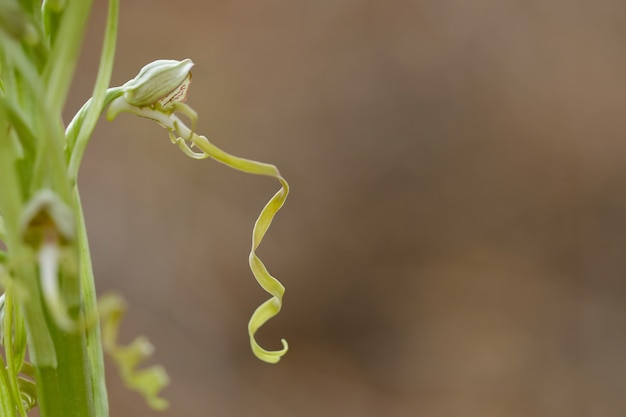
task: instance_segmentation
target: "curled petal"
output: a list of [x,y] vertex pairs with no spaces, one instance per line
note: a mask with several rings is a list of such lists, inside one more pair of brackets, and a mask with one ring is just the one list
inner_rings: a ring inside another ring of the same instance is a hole
[[283,347],[278,350],[267,350],[261,347],[255,339],[255,335],[259,328],[272,318],[278,314],[282,306],[282,302],[285,289],[283,285],[274,277],[268,271],[256,252],[275,216],[283,205],[289,193],[289,186],[285,179],[281,176],[277,168],[273,165],[237,157],[229,154],[216,147],[203,136],[193,135],[191,142],[212,158],[230,167],[247,173],[273,177],[279,181],[281,188],[268,202],[260,213],[255,223],[252,234],[252,245],[249,257],[250,268],[259,285],[272,296],[255,310],[249,321],[248,329],[252,351],[259,359],[269,363],[276,363],[285,355],[288,349],[288,343],[283,339],[281,340]]
[[143,395],[146,401],[153,409],[162,410],[168,407],[168,401],[159,396],[163,388],[169,384],[169,377],[162,366],[156,365],[141,369],[137,369],[141,362],[150,357],[154,350],[153,346],[145,337],[137,337],[129,345],[123,346],[117,342],[120,323],[126,309],[124,301],[116,295],[110,294],[101,298],[99,302],[99,308],[103,324],[102,331],[104,350],[113,358],[117,365],[122,378],[127,387],[138,392]]

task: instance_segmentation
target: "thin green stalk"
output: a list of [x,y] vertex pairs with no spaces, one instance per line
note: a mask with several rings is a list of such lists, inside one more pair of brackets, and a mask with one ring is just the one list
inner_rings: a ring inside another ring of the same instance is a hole
[[[81,278],[83,308],[87,317],[97,317],[97,301],[93,271],[85,222],[79,193],[76,183],[78,172],[86,146],[93,132],[104,107],[122,93],[115,89],[107,89],[110,83],[114,60],[116,46],[119,10],[119,0],[110,0],[109,5],[107,23],[101,55],[99,69],[91,98],[79,111],[66,130],[66,156],[68,160],[68,172],[67,176],[73,188],[72,193],[73,205],[77,222],[78,236],[79,274]],[[108,417],[109,411],[101,336],[99,322],[97,321],[85,329],[87,355],[90,369],[91,384],[94,406],[94,417]]]
[[[97,322],[86,329],[86,339],[88,356],[91,372],[95,417],[108,417],[109,413],[108,397],[105,376],[105,371],[101,337],[100,324]],[[76,186],[73,193],[74,199],[75,214],[78,220],[78,242],[80,262],[79,268],[79,272],[81,279],[84,310],[87,317],[97,315],[97,299],[95,285],[85,221],[82,208],[79,192]]]
[[[106,90],[102,98],[102,104],[98,105],[93,98],[88,100],[81,108],[70,123],[66,131],[66,158],[69,160],[67,177],[72,185],[76,185],[78,173],[86,147],[102,109],[123,93],[120,87],[114,87]],[[99,113],[93,110],[100,107]],[[84,132],[90,132],[88,135]]]
[[[66,156],[68,160],[68,178],[73,187],[73,205],[77,219],[79,262],[79,274],[81,278],[83,306],[87,317],[97,317],[97,301],[93,271],[85,222],[79,193],[76,183],[78,172],[86,146],[94,130],[98,119],[104,107],[121,93],[114,89],[107,90],[112,75],[117,35],[119,8],[119,0],[110,0],[109,5],[107,23],[97,78],[95,83],[92,97],[79,111],[66,130]],[[108,417],[109,411],[101,336],[99,322],[88,325],[86,331],[86,345],[91,373],[91,384],[93,396],[95,417]]]
[[81,108],[66,130],[66,153],[69,157],[68,177],[72,183],[75,183],[78,174],[78,170],[87,144],[92,135],[98,120],[105,106],[122,93],[115,89],[107,89],[110,83],[114,60],[117,36],[119,8],[119,0],[110,0],[109,5],[107,22],[98,72],[91,99]]

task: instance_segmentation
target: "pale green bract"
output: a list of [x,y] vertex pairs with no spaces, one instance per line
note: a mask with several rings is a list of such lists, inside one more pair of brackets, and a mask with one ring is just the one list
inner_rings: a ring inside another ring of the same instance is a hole
[[[252,245],[249,257],[250,268],[256,280],[272,297],[258,307],[249,319],[248,330],[252,351],[260,359],[269,363],[276,363],[286,354],[288,347],[286,340],[282,339],[282,348],[278,350],[267,350],[260,346],[255,337],[257,331],[270,319],[278,314],[282,306],[284,287],[277,279],[270,274],[256,252],[276,214],[283,205],[289,192],[289,185],[274,165],[237,157],[223,151],[208,141],[207,137],[195,134],[194,127],[197,117],[196,112],[184,103],[191,75],[190,71],[193,64],[188,58],[182,61],[160,60],[149,64],[141,70],[135,79],[130,81],[120,88],[124,92],[112,101],[107,112],[107,120],[113,120],[120,112],[127,112],[156,121],[168,130],[170,138],[188,156],[195,159],[204,159],[209,157],[230,167],[247,173],[272,177],[278,180],[281,187],[263,208],[255,223],[252,234]],[[172,88],[173,83],[166,83],[173,89],[168,92],[160,90],[161,96],[155,94],[151,95],[152,103],[148,104],[142,100],[142,107],[128,101],[125,89],[129,85],[134,89],[138,85],[143,86],[150,91],[157,91],[153,83],[163,83],[164,74],[168,74],[179,83]],[[192,122],[191,130],[175,113],[185,114]],[[195,146],[203,152],[192,151],[191,146]],[[180,73],[183,68],[187,69],[187,74]],[[155,73],[154,81],[148,76]]]

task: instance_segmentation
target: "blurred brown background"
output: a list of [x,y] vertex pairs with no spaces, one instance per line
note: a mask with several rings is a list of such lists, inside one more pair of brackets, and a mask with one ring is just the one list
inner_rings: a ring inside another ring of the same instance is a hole
[[[273,180],[238,173],[212,161],[192,161],[170,144],[166,132],[154,123],[124,114],[113,123],[101,122],[89,148],[80,178],[100,293],[116,290],[131,304],[123,330],[124,341],[143,333],[157,346],[154,362],[168,367],[173,383],[164,393],[172,405],[163,415],[149,410],[139,396],[124,389],[112,365],[108,375],[113,416],[366,417],[581,416],[626,416],[626,53],[626,3],[620,0],[574,1],[509,0],[334,1],[182,1],[122,1],[118,52],[113,85],[123,84],[150,60],[192,58],[196,64],[189,103],[200,114],[199,130],[228,152],[277,164],[294,189],[260,249],[262,259],[287,288],[283,312],[259,334],[265,347],[278,347],[281,336],[290,340],[291,352],[275,367],[256,360],[249,350],[246,329],[249,314],[266,298],[246,266],[252,225],[259,211],[278,186]],[[90,94],[96,70],[107,2],[97,0],[69,109],[74,112]]]

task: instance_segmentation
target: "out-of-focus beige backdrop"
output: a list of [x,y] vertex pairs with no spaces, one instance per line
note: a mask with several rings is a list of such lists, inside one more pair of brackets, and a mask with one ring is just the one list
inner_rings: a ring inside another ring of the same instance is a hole
[[[458,0],[438,1],[123,0],[114,85],[120,85],[151,60],[192,58],[196,64],[188,103],[200,113],[198,130],[228,152],[277,164],[294,189],[260,249],[262,259],[287,288],[283,312],[260,331],[263,345],[278,348],[281,336],[288,339],[292,349],[279,365],[269,366],[255,359],[249,350],[246,327],[250,312],[266,298],[246,266],[251,229],[258,212],[278,186],[273,180],[238,173],[214,162],[190,160],[170,143],[165,130],[150,121],[122,114],[114,123],[101,122],[87,152],[80,180],[89,229],[99,292],[118,291],[131,305],[122,333],[124,341],[142,333],[157,346],[153,362],[167,366],[173,383],[164,393],[172,405],[163,415],[149,410],[138,395],[125,391],[112,365],[108,370],[112,416],[329,417],[485,417],[616,417],[626,415],[626,6],[624,1]],[[97,64],[107,2],[98,0],[93,13],[67,115],[75,111],[90,94]]]

